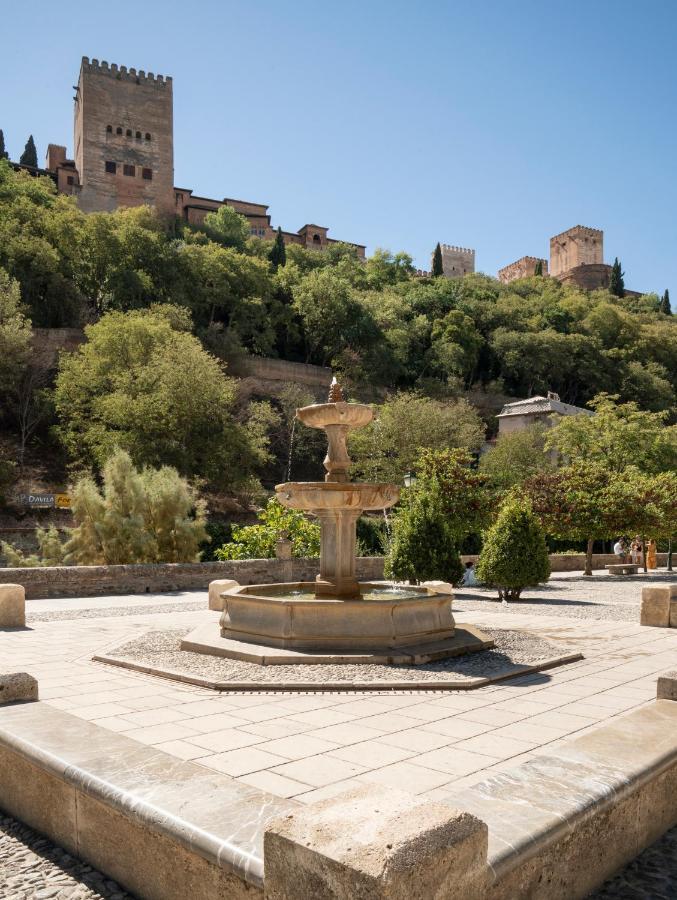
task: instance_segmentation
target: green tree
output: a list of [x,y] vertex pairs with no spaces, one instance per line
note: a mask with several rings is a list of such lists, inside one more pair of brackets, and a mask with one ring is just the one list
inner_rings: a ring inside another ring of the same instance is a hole
[[464,539],[472,534],[478,534],[488,526],[492,517],[493,497],[485,475],[472,467],[473,456],[464,449],[426,449],[421,450],[414,468],[417,480],[415,484],[423,486],[431,485],[439,495],[439,499],[447,527],[451,532],[457,545],[461,546]]
[[243,250],[250,235],[251,229],[248,219],[239,213],[231,206],[224,204],[216,212],[208,213],[204,218],[203,228],[210,239],[226,247],[232,247],[239,250]]
[[158,307],[151,310],[126,313],[112,312],[85,330],[88,340],[75,353],[62,355],[55,390],[55,403],[59,421],[57,431],[72,460],[84,466],[101,467],[117,447],[127,450],[136,465],[173,465],[185,476],[206,478],[221,488],[234,488],[248,476],[266,449],[254,445],[243,426],[233,419],[235,391],[233,382],[225,376],[219,362],[203,350],[195,337],[172,326],[172,308]]
[[669,291],[667,287],[663,294],[661,299],[660,308],[661,312],[667,315],[672,315],[671,303],[669,295]]
[[[208,537],[205,529],[206,511],[204,502],[193,488],[171,467],[135,469],[128,453],[116,451],[104,466],[101,489],[91,476],[80,477],[72,490],[72,509],[75,526],[62,546],[55,528],[37,534],[42,555],[27,564],[48,565],[68,564],[83,565],[99,565],[172,562],[196,562],[199,558],[199,545]],[[26,565],[26,559],[16,553],[9,555],[14,565]]]
[[271,498],[265,509],[258,514],[258,524],[249,526],[234,526],[232,530],[232,542],[227,543],[215,551],[216,558],[221,560],[242,559],[258,559],[273,558],[275,554],[275,544],[280,538],[285,537],[292,542],[292,556],[302,558],[318,557],[320,553],[320,525],[312,521],[303,513],[283,507],[276,498]]
[[426,397],[419,393],[403,392],[395,395],[378,407],[376,418],[368,427],[350,433],[349,449],[354,462],[355,473],[364,480],[401,482],[405,474],[415,470],[417,460],[422,449],[445,450],[453,447],[478,452],[484,438],[484,426],[476,410],[464,400],[444,402]]
[[0,130],[0,159],[8,159],[9,157],[8,153],[5,148],[4,134],[1,128]]
[[617,500],[613,493],[614,480],[610,480],[609,470],[598,462],[579,460],[572,464],[553,472],[542,472],[533,476],[521,485],[520,493],[530,501],[533,511],[547,534],[559,539],[586,542],[585,576],[592,576],[592,558],[594,541],[607,539],[624,532],[630,525],[619,512]]
[[0,416],[8,408],[29,360],[31,336],[31,322],[26,318],[21,301],[19,284],[0,268]]
[[500,493],[506,492],[522,483],[534,474],[551,471],[554,467],[549,455],[545,451],[545,429],[541,426],[536,425],[516,432],[499,435],[495,443],[480,459],[479,470],[486,476],[493,487]]
[[535,277],[536,276],[542,276],[543,274],[543,262],[540,258],[536,264],[534,272]]
[[269,253],[268,258],[275,272],[278,268],[286,266],[286,249],[281,227],[278,226],[275,238]]
[[622,299],[625,295],[624,272],[622,271],[621,264],[616,256],[611,271],[609,285],[609,289],[610,293]]
[[666,426],[667,411],[651,412],[640,410],[635,402],[617,403],[617,396],[601,393],[589,404],[595,411],[595,416],[564,416],[546,435],[546,449],[553,449],[572,463],[589,462],[602,466],[610,473],[620,473],[632,464],[644,472],[656,472],[677,468],[677,426]]
[[36,168],[38,165],[37,152],[33,137],[31,134],[27,141],[23,152],[20,157],[19,164]]
[[477,576],[480,581],[496,587],[501,601],[517,600],[525,587],[537,585],[548,580],[551,572],[544,533],[529,504],[512,499],[503,505],[494,524],[486,534],[477,567]]
[[435,247],[432,260],[431,273],[432,277],[436,278],[444,275],[442,253],[440,243],[438,242]]
[[440,580],[456,583],[462,575],[462,567],[455,539],[446,517],[440,487],[434,480],[426,480],[425,484],[417,485],[406,493],[401,507],[394,517],[392,536],[385,562],[385,577],[400,580],[407,580],[416,584],[429,580]]

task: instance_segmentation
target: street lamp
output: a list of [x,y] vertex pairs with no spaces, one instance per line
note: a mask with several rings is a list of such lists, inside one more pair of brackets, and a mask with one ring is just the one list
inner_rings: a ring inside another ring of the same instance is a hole
[[411,472],[406,472],[403,479],[405,487],[409,488],[416,484],[416,478],[415,474]]

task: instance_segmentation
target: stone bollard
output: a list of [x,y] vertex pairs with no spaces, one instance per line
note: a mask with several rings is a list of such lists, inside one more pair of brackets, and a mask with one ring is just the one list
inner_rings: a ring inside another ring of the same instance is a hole
[[264,836],[265,900],[414,900],[418,898],[444,897],[474,900],[484,897],[488,877],[487,854],[488,832],[486,824],[470,814],[393,789],[367,785],[296,811],[269,824]]
[[677,583],[658,587],[644,587],[642,591],[640,620],[640,624],[655,627],[677,627]]
[[0,673],[0,705],[19,701],[38,700],[38,682],[34,677],[24,672],[18,673]]
[[665,699],[666,700],[677,701],[677,669],[663,673],[657,680],[657,700]]
[[221,579],[210,582],[208,590],[208,601],[209,609],[214,610],[223,611],[225,605],[225,601],[221,595],[224,591],[240,586],[237,581],[229,579]]
[[25,591],[23,586],[15,584],[2,584],[0,587],[0,627],[20,627],[25,626],[26,622],[25,617]]

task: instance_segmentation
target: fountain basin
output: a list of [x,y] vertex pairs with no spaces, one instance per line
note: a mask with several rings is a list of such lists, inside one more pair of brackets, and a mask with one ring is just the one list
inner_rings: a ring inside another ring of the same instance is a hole
[[330,426],[345,426],[349,429],[364,427],[372,420],[374,413],[370,406],[363,404],[349,403],[343,401],[334,403],[316,404],[301,408],[296,411],[297,418],[307,426],[321,429]]
[[339,599],[316,596],[316,583],[299,582],[288,584],[250,585],[233,588],[222,593],[224,608],[220,621],[222,638],[256,645],[305,651],[387,651],[397,648],[436,644],[454,636],[454,620],[451,609],[452,595],[438,593],[431,587],[408,587],[403,590],[389,590],[386,584],[360,583],[360,599]]
[[347,482],[288,482],[276,486],[275,490],[278,499],[283,506],[293,509],[314,511],[318,510],[352,510],[359,514],[363,510],[381,510],[393,506],[399,498],[399,488],[392,484],[374,484]]

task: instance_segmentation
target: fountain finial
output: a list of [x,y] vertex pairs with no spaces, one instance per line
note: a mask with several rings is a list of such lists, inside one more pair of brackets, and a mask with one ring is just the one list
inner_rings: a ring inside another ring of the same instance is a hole
[[333,403],[344,402],[344,397],[342,389],[335,376],[333,376],[328,395],[328,402]]

